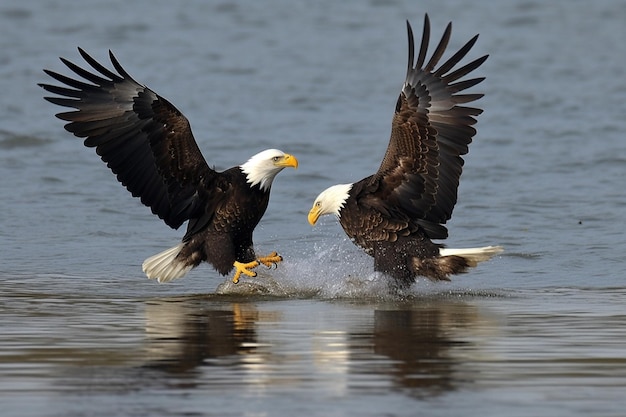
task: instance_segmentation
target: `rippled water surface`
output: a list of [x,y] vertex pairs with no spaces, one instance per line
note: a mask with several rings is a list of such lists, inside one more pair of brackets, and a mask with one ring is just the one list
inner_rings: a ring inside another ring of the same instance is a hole
[[[286,415],[335,416],[391,415],[622,416],[626,405],[626,262],[625,258],[626,96],[626,6],[620,1],[558,3],[510,0],[498,2],[427,1],[263,2],[87,2],[5,0],[0,6],[0,246],[0,403],[6,416],[263,416]],[[42,68],[63,71],[58,55],[78,61],[77,45],[104,61],[110,48],[133,76],[173,102],[190,119],[194,133],[209,163],[222,170],[267,147],[278,147],[299,157],[301,167],[281,173],[275,182],[270,207],[254,236],[258,252],[280,251],[284,263],[236,286],[203,265],[178,282],[158,286],[141,273],[141,260],[174,244],[184,232],[170,230],[118,184],[96,155],[64,131],[36,83],[46,81]],[[311,230],[305,216],[317,192],[332,184],[360,179],[376,170],[386,146],[392,112],[406,66],[405,19],[420,29],[424,11],[429,13],[435,37],[453,20],[452,48],[480,32],[473,57],[491,54],[481,73],[485,75],[478,132],[467,159],[447,244],[453,248],[502,244],[506,253],[449,283],[420,281],[403,294],[389,294],[384,277],[373,272],[371,260],[350,243],[332,218]]]

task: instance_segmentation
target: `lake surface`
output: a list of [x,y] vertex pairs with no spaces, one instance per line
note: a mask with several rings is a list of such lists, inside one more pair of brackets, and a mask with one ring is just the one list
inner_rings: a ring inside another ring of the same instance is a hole
[[[427,1],[261,2],[242,5],[232,2],[91,2],[4,0],[0,6],[0,350],[0,402],[3,416],[271,416],[278,415],[345,416],[481,415],[488,416],[623,416],[626,405],[626,138],[626,4],[618,0],[550,2],[504,0],[500,2]],[[258,252],[279,251],[285,262],[235,286],[204,264],[177,282],[158,285],[140,272],[143,259],[175,244],[185,231],[170,230],[118,184],[98,157],[63,129],[37,82],[48,81],[41,68],[66,72],[58,56],[79,62],[78,45],[105,63],[110,48],[127,70],[185,112],[208,162],[220,170],[243,162],[253,153],[274,146],[297,155],[301,167],[282,172],[274,183],[271,204],[254,237]],[[503,244],[505,253],[446,284],[421,280],[401,294],[389,294],[385,277],[374,272],[372,260],[352,245],[332,218],[311,229],[305,219],[315,195],[332,183],[356,181],[377,169],[387,144],[391,116],[406,68],[406,18],[420,34],[424,11],[430,14],[434,40],[453,21],[451,48],[458,47],[476,33],[481,35],[471,57],[491,54],[480,73],[488,78],[476,89],[485,92],[477,135],[468,155],[447,243],[451,248]]]

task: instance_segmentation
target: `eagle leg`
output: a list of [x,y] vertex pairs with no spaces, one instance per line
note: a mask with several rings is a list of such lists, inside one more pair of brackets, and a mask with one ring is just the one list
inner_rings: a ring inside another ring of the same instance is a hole
[[275,252],[272,252],[268,255],[264,257],[260,257],[257,261],[263,264],[267,267],[269,268],[276,267],[278,263],[283,261],[283,258],[274,251]]
[[247,276],[254,277],[258,274],[252,270],[250,270],[260,265],[259,261],[256,260],[251,262],[246,263],[242,263],[237,261],[235,261],[233,265],[236,269],[236,271],[232,281],[235,285],[238,283],[242,273]]

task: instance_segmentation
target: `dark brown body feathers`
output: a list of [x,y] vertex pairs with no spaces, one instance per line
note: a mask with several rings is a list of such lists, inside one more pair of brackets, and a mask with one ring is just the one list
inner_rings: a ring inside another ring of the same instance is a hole
[[431,239],[444,239],[448,236],[445,224],[451,217],[457,198],[457,192],[465,155],[476,131],[473,126],[482,110],[462,105],[480,99],[483,94],[460,94],[465,90],[481,82],[484,78],[460,79],[477,68],[486,60],[487,56],[476,59],[459,68],[455,68],[471,49],[478,36],[473,38],[443,63],[439,65],[450,38],[451,26],[447,27],[431,58],[426,62],[430,33],[430,23],[426,15],[421,45],[416,58],[412,29],[408,22],[409,56],[406,79],[396,104],[388,147],[378,171],[373,175],[353,184],[349,196],[340,212],[340,223],[347,234],[375,260],[375,268],[394,277],[402,284],[410,284],[418,274],[437,280],[447,280],[449,275],[462,272],[469,266],[467,260],[459,256],[439,257],[440,245],[433,243]]

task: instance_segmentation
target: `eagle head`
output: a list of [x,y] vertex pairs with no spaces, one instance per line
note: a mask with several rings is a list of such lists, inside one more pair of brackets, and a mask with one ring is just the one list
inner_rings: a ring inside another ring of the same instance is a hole
[[319,194],[314,203],[308,215],[308,220],[311,225],[315,225],[321,215],[334,214],[338,217],[340,216],[340,212],[349,196],[349,193],[353,184],[338,184],[328,188]]
[[278,173],[287,167],[298,168],[298,161],[293,155],[285,153],[276,149],[267,149],[253,156],[245,163],[241,165],[242,172],[246,175],[247,181],[251,186],[259,185],[262,190],[266,191],[270,189],[273,180]]

